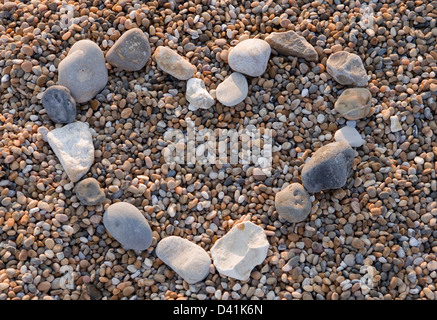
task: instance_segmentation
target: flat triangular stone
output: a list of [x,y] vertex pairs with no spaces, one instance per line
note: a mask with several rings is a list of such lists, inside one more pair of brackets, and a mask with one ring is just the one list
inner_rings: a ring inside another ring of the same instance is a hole
[[308,61],[318,61],[318,55],[316,49],[304,38],[291,30],[287,32],[275,32],[266,37],[265,41],[269,43],[271,47],[279,53],[283,55],[294,56],[298,57],[303,58]]
[[58,158],[65,171],[72,182],[77,182],[80,178],[86,174],[93,163],[94,159],[94,149],[91,132],[87,123],[79,122],[74,122],[60,128],[54,129],[47,134],[47,139],[51,147]]
[[113,66],[126,71],[137,71],[141,69],[145,66],[151,55],[151,50],[149,42],[144,32],[138,28],[134,28],[124,33],[115,43],[108,52],[105,59]]

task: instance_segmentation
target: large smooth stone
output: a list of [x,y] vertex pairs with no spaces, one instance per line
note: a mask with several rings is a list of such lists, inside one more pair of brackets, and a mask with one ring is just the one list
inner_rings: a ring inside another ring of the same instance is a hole
[[75,192],[77,197],[82,205],[87,205],[92,206],[100,204],[106,199],[105,194],[101,188],[99,182],[95,179],[90,177],[80,181],[76,184],[75,188]]
[[186,90],[186,98],[189,103],[189,110],[195,111],[199,109],[208,109],[212,107],[215,103],[215,101],[205,88],[204,82],[200,79],[192,78],[187,81]]
[[121,244],[124,249],[128,250],[130,249],[138,251],[146,250],[151,245],[153,237],[152,236],[152,231],[146,219],[138,209],[130,203],[124,202],[119,202],[109,206],[105,212],[103,218],[103,224],[112,237],[116,239]]
[[240,280],[244,281],[248,279],[252,270],[255,266],[260,264],[265,260],[269,246],[264,230],[260,227],[248,221],[239,223],[235,226],[224,236],[215,242],[214,246],[210,250],[215,267],[222,274]]
[[270,45],[266,41],[259,39],[247,39],[237,44],[230,52],[228,56],[228,63],[233,71],[239,72],[252,77],[257,77],[265,73],[269,59],[271,51]]
[[176,78],[180,80],[187,80],[193,77],[193,76],[196,71],[196,67],[186,60],[175,51],[167,47],[159,46],[155,51],[153,55],[159,68],[165,72]]
[[69,123],[74,121],[76,117],[76,101],[72,96],[69,89],[63,86],[55,85],[50,87],[45,91],[41,101],[47,113],[51,120],[57,123]]
[[76,182],[87,173],[94,160],[94,147],[91,132],[87,123],[81,122],[74,122],[53,130],[47,133],[47,140],[56,155],[71,181]]
[[216,87],[216,97],[219,102],[226,106],[234,106],[243,101],[246,97],[248,93],[248,84],[245,76],[238,72],[234,72]]
[[369,114],[371,106],[372,98],[370,91],[366,88],[350,88],[343,91],[336,101],[334,106],[335,110],[339,113],[345,118],[349,120],[356,120],[361,119],[365,117]]
[[286,32],[274,32],[264,39],[274,49],[280,54],[288,56],[293,56],[303,58],[308,61],[318,61],[318,55],[315,49],[304,37],[300,36],[294,31],[291,30]]
[[193,284],[203,280],[209,275],[210,271],[209,269],[211,262],[209,255],[203,248],[193,243],[186,239],[176,236],[170,236],[161,240],[156,247],[156,253],[159,259],[169,266],[189,284]]
[[312,207],[312,203],[309,195],[302,185],[298,183],[292,183],[286,187],[276,194],[275,199],[275,207],[279,216],[290,222],[295,223],[300,222],[306,219],[310,212]]
[[340,51],[335,53],[331,54],[327,61],[327,71],[334,79],[334,80],[343,85],[351,85],[361,87],[367,85],[368,81],[368,77],[362,61],[360,57],[354,53],[350,53],[346,51]]
[[362,146],[364,142],[359,132],[354,128],[349,126],[345,126],[335,132],[334,139],[337,141],[345,141],[349,143],[352,147],[358,147]]
[[151,56],[151,48],[147,37],[141,29],[137,28],[133,28],[123,34],[109,50],[106,56],[106,60],[113,66],[126,71],[138,71],[144,67]]
[[350,172],[352,168],[355,152],[347,142],[343,141],[330,143],[318,149],[304,166],[302,170],[302,182],[306,190],[311,193],[316,193],[324,190],[341,188],[345,185]]
[[98,45],[89,40],[85,39],[77,42],[72,46],[66,58],[63,59],[59,64],[58,72],[59,72],[58,82],[69,89],[76,102],[81,103],[89,101],[106,86],[108,79],[108,72],[107,70],[104,56]]

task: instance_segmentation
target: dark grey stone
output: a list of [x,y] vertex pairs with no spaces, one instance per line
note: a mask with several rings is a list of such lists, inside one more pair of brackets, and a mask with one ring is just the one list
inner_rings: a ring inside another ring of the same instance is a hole
[[151,55],[151,50],[149,42],[144,32],[138,28],[134,28],[124,33],[115,43],[108,52],[105,59],[113,66],[126,71],[137,71],[141,69],[145,66]]
[[352,168],[355,152],[347,142],[342,141],[327,144],[316,151],[304,166],[302,172],[302,182],[306,190],[311,193],[316,193],[323,190],[336,189],[343,187],[346,183],[347,179]]
[[70,123],[74,121],[76,117],[76,101],[72,96],[69,89],[63,86],[59,85],[55,85],[50,87],[45,91],[41,101],[47,113],[51,120],[57,123],[64,123],[62,124]]
[[82,180],[76,184],[75,188],[75,192],[77,197],[82,205],[97,205],[102,203],[106,198],[104,193],[100,186],[99,182],[93,178],[87,178]]
[[112,237],[116,239],[126,250],[131,249],[139,251],[145,250],[152,244],[152,231],[146,219],[136,207],[126,202],[118,202],[108,207],[103,216],[103,224]]

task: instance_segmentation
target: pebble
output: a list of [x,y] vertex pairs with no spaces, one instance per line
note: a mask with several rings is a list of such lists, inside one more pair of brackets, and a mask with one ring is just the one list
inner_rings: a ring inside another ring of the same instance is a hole
[[99,182],[93,178],[87,178],[78,182],[75,187],[75,192],[77,197],[82,205],[87,205],[94,206],[102,203],[106,198],[104,193],[100,186]]
[[159,46],[155,51],[153,56],[156,61],[157,65],[160,69],[174,77],[179,80],[187,80],[193,77],[193,76],[196,71],[196,67],[177,53],[177,52],[167,47]]
[[265,41],[275,50],[280,54],[288,56],[293,56],[303,58],[308,61],[317,61],[319,57],[317,52],[313,46],[303,37],[291,30],[286,32],[274,32],[265,38]]
[[354,128],[349,126],[345,126],[335,132],[334,137],[335,141],[346,141],[350,146],[355,147],[360,147],[362,146],[364,142],[359,132]]
[[159,259],[168,265],[189,284],[193,284],[203,280],[208,276],[210,272],[209,268],[211,263],[211,260],[207,252],[202,248],[186,239],[175,236],[170,236],[161,240],[156,247],[156,253]]
[[222,82],[217,86],[216,93],[217,100],[221,103],[226,106],[230,106],[231,107],[236,105],[243,101],[246,97],[248,93],[248,84],[245,76],[238,72],[234,72]]
[[233,71],[252,77],[258,77],[265,73],[269,59],[271,51],[270,45],[266,41],[259,39],[247,39],[237,44],[230,52],[228,56],[228,64]]
[[45,91],[41,101],[47,113],[51,120],[55,122],[64,124],[69,123],[74,121],[76,117],[76,102],[70,93],[69,89],[63,86],[58,85],[54,85],[49,88]]
[[301,184],[296,183],[292,183],[286,187],[276,194],[275,199],[275,207],[279,215],[284,219],[288,221],[293,223],[300,222],[306,219],[310,212],[312,207],[312,204],[309,195]]
[[353,160],[355,156],[355,152],[347,142],[343,141],[330,143],[320,148],[313,154],[308,162],[304,166],[302,170],[302,182],[306,190],[311,193],[316,193],[324,190],[341,188],[345,185],[350,173],[352,169]]
[[151,48],[146,34],[140,28],[133,28],[123,33],[123,34],[115,43],[106,54],[106,60],[113,66],[126,71],[137,71],[143,68],[151,57]]
[[326,68],[327,72],[334,78],[334,80],[343,85],[351,85],[355,86],[360,87],[367,85],[368,81],[367,73],[365,69],[362,61],[360,57],[354,53],[350,53],[346,51],[340,51],[330,55],[327,61]]
[[371,106],[372,98],[370,91],[366,88],[350,88],[343,91],[336,101],[334,106],[335,110],[339,113],[345,118],[349,120],[358,120],[364,118],[369,114]]
[[215,103],[215,101],[205,88],[205,83],[200,79],[192,78],[187,81],[186,90],[186,98],[189,103],[189,110],[195,111],[199,109],[210,109]]
[[264,261],[269,247],[269,243],[262,228],[248,221],[232,226],[234,227],[225,235],[216,241],[210,252],[216,269],[223,275],[236,279],[244,281],[248,279],[253,268]]
[[50,146],[53,150],[71,181],[72,182],[76,182],[87,173],[94,161],[94,147],[91,132],[87,123],[79,122],[74,122],[53,130],[47,134],[47,140]]
[[147,221],[141,212],[136,207],[129,203],[125,202],[118,202],[109,206],[106,210],[103,217],[103,223],[108,232],[122,245],[124,249],[128,250],[130,249],[138,251],[145,251],[152,243],[152,231]]
[[106,67],[104,55],[97,44],[87,39],[84,39],[77,42],[72,46],[66,58],[65,58],[59,63],[58,72],[58,84],[68,88],[76,102],[81,103],[87,102],[96,96],[106,85],[108,81],[108,72]]

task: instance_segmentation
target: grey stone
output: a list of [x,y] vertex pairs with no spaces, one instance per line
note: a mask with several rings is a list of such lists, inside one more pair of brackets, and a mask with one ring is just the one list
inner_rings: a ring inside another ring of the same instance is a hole
[[103,224],[112,237],[116,239],[126,250],[130,249],[140,251],[146,250],[152,244],[152,231],[146,219],[136,207],[126,202],[118,202],[108,207],[103,216]]
[[101,188],[99,183],[96,179],[92,178],[87,178],[82,180],[76,184],[75,189],[76,195],[82,205],[89,205],[91,206],[101,204],[105,199],[105,194]]
[[327,61],[327,66],[326,70],[334,79],[334,80],[343,85],[352,85],[360,87],[367,85],[368,81],[368,77],[362,61],[358,55],[344,51],[338,51],[337,53],[331,54]]
[[126,71],[138,71],[144,67],[151,56],[151,48],[147,37],[141,29],[137,28],[133,28],[123,34],[115,43],[106,54],[106,60],[113,66]]
[[252,77],[256,77],[260,76],[265,73],[271,52],[270,45],[266,41],[259,39],[247,39],[237,44],[230,52],[228,56],[228,63],[233,71],[239,72]]
[[352,168],[355,152],[347,142],[343,141],[330,143],[320,148],[313,154],[308,162],[304,166],[302,170],[302,182],[306,190],[311,193],[316,193],[324,190],[341,188],[345,185],[350,172]]
[[51,120],[57,123],[69,123],[74,121],[76,117],[76,101],[72,96],[69,89],[63,86],[55,85],[50,87],[45,91],[41,101],[47,113]]
[[317,52],[314,48],[304,37],[300,36],[294,31],[291,30],[286,32],[274,32],[264,39],[274,49],[280,54],[290,56],[294,56],[298,57],[303,58],[308,61],[318,61],[318,56]]
[[87,102],[93,98],[106,86],[108,79],[108,72],[107,70],[104,56],[98,45],[89,40],[85,39],[77,42],[72,46],[66,58],[65,58],[60,62],[58,70],[59,74],[58,80],[59,84],[68,88],[75,100],[79,103]]
[[312,204],[309,196],[307,192],[301,184],[297,183],[292,183],[286,187],[276,194],[275,199],[275,206],[278,214],[283,218],[288,221],[294,223],[304,221],[309,214],[311,210]]

